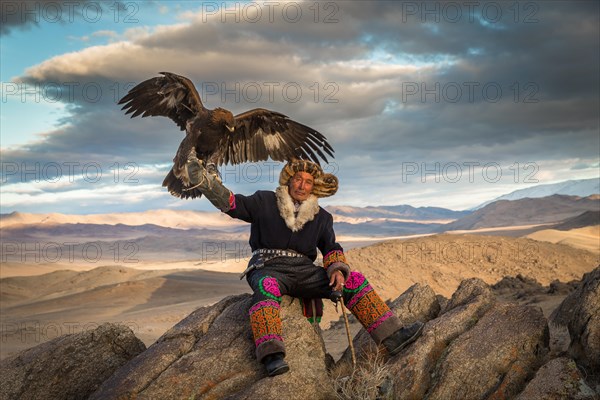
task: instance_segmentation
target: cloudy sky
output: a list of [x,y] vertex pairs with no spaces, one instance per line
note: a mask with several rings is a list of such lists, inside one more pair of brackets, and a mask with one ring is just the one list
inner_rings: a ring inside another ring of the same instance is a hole
[[[165,117],[129,119],[116,103],[133,85],[167,70],[189,77],[196,85],[207,108],[224,107],[236,113],[258,107],[276,110],[323,133],[335,149],[335,159],[325,168],[340,178],[339,194],[321,203],[354,206],[404,204],[466,209],[503,194],[538,184],[599,177],[599,116],[599,1],[482,1],[472,2],[358,1],[182,2],[139,1],[105,2],[10,1],[2,3],[1,52],[1,91],[2,211],[94,213],[136,211],[166,208],[212,210],[206,199],[182,201],[171,196],[160,186],[184,133]],[[246,193],[275,187],[281,163],[264,163],[221,167],[226,185],[235,192]]]

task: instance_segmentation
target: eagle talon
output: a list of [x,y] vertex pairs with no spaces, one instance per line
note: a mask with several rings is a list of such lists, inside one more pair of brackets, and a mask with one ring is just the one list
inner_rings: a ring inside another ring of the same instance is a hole
[[204,162],[198,158],[196,154],[195,147],[192,147],[192,148],[188,155],[187,160],[188,164],[190,162],[199,162],[200,164],[204,164]]
[[220,174],[215,163],[209,162],[206,165],[206,172],[211,175],[213,176],[220,181],[221,181],[221,179]]

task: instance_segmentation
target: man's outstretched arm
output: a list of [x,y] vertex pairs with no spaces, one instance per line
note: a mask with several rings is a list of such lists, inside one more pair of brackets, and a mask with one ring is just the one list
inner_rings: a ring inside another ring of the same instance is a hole
[[192,188],[198,188],[207,199],[217,208],[223,212],[226,212],[235,207],[235,197],[231,191],[224,186],[218,176],[214,173],[208,172],[202,163],[198,160],[190,160],[186,165]]

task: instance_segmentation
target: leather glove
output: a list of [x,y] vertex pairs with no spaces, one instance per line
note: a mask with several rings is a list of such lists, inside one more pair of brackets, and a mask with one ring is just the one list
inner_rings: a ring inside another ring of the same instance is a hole
[[189,160],[186,165],[191,187],[198,188],[207,199],[217,208],[223,212],[227,212],[231,209],[230,198],[232,196],[232,192],[223,185],[217,174],[208,172],[201,161],[196,159],[197,160]]

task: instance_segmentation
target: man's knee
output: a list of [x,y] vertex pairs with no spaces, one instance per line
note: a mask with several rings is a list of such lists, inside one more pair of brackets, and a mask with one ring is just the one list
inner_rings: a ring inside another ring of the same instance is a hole
[[280,302],[282,295],[280,287],[278,280],[274,277],[270,276],[264,276],[258,281],[257,288],[258,292],[263,296],[270,299]]

